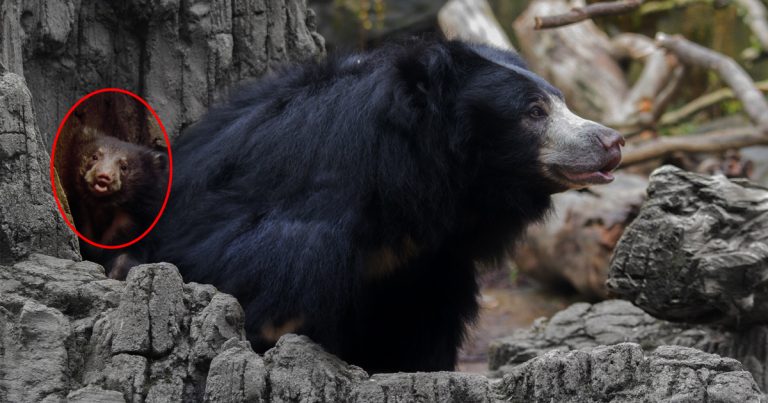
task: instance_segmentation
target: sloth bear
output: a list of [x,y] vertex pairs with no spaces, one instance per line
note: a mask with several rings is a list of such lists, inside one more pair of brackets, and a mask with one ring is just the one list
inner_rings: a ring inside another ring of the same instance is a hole
[[[101,133],[87,126],[74,138],[60,167],[63,188],[68,200],[76,229],[88,239],[106,245],[119,245],[133,240],[146,230],[159,212],[165,195],[168,177],[168,162],[165,154],[140,145],[129,143]],[[113,250],[101,249],[81,241],[81,248],[84,258],[103,264],[111,278],[124,279],[129,269],[144,260],[139,248]]]
[[473,323],[478,311],[475,262],[498,258],[528,224],[545,217],[552,193],[612,181],[611,171],[619,164],[623,140],[617,132],[572,114],[558,90],[528,70],[517,55],[488,47],[457,42],[415,41],[363,53],[289,68],[239,91],[227,104],[214,108],[180,138],[174,149],[176,175],[167,211],[155,231],[151,260],[177,263],[185,280],[212,284],[237,298],[244,308],[247,336],[257,353],[267,350],[284,332],[306,334],[336,355],[371,372],[453,370],[467,325]]

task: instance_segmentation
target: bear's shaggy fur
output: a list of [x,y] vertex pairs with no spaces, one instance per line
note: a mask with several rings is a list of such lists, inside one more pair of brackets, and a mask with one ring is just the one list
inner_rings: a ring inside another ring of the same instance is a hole
[[237,297],[245,310],[247,335],[255,350],[262,353],[287,331],[306,334],[343,359],[373,372],[453,370],[466,328],[478,312],[475,260],[496,259],[530,222],[541,219],[550,206],[550,194],[569,187],[542,167],[540,154],[545,145],[546,105],[533,112],[530,105],[562,99],[558,90],[525,69],[518,56],[489,48],[460,43],[415,41],[366,53],[288,68],[237,93],[227,104],[213,109],[175,144],[175,177],[169,205],[153,237],[151,260],[177,263],[186,281],[209,283]]

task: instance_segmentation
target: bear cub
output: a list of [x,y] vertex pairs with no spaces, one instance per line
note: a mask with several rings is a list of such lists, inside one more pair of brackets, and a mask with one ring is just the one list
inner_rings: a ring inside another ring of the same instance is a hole
[[[141,145],[126,142],[86,127],[73,143],[62,174],[62,184],[70,205],[75,227],[88,239],[104,245],[117,245],[132,241],[146,230],[160,211],[168,180],[168,163],[166,154]],[[110,278],[124,279],[130,268],[145,261],[143,254],[139,249],[130,247],[116,250],[102,249],[81,241],[81,249],[84,258],[103,264]]]

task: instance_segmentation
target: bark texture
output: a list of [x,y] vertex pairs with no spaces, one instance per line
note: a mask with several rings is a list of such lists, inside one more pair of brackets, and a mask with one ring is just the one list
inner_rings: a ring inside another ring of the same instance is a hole
[[235,83],[257,77],[282,64],[310,58],[324,53],[323,39],[315,31],[314,13],[306,8],[306,0],[240,0],[191,2],[176,0],[153,2],[134,0],[116,2],[60,0],[31,0],[17,6],[22,29],[23,68],[38,111],[46,111],[38,116],[39,125],[47,144],[51,144],[58,124],[73,103],[88,92],[105,87],[120,87],[138,94],[144,98],[157,110],[171,137],[177,136],[183,128],[196,121],[212,103],[224,96]]
[[634,222],[628,227],[618,245],[611,263],[608,284],[610,290],[633,302],[647,312],[660,318],[690,322],[710,323],[741,327],[768,322],[768,208],[768,189],[748,181],[717,176],[703,176],[666,165],[651,174],[647,200]]
[[56,206],[52,195],[49,174],[49,156],[45,149],[35,123],[35,115],[31,96],[22,77],[10,72],[4,73],[0,72],[0,265],[19,261],[33,252],[39,252],[70,259],[80,259],[76,238],[66,225]]

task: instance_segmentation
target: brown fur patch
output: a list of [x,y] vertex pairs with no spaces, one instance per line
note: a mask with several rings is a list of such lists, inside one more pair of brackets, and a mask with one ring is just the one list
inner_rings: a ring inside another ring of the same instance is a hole
[[386,245],[369,252],[366,258],[366,274],[369,279],[374,278],[380,278],[391,274],[401,267],[418,254],[420,249],[411,236],[405,236],[400,244],[395,247]]
[[262,326],[260,333],[263,339],[272,343],[277,342],[280,337],[288,333],[294,333],[304,324],[304,317],[297,317],[283,322],[278,325],[269,322]]

